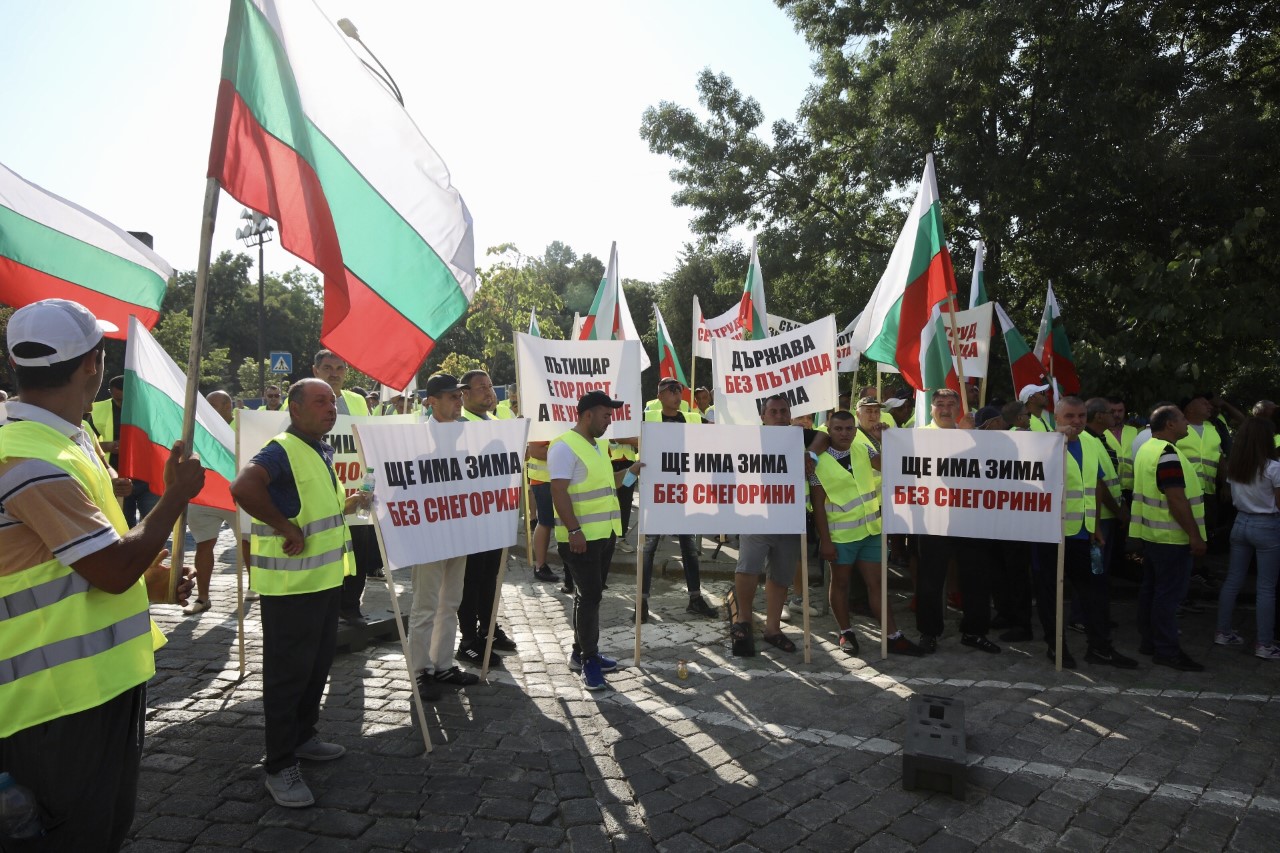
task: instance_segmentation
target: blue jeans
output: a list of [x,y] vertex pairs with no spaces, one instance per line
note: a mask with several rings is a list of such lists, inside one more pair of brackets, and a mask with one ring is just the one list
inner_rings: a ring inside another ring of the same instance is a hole
[[[691,534],[678,535],[687,589],[690,597],[700,594],[700,567],[695,536]],[[647,597],[650,592],[653,572],[654,556],[662,537],[658,535],[646,536],[643,555],[643,595]]]
[[1144,557],[1143,578],[1138,601],[1138,626],[1143,644],[1151,644],[1155,655],[1163,657],[1176,657],[1180,652],[1175,612],[1187,593],[1193,561],[1189,545],[1184,545],[1144,542]]
[[1231,544],[1229,570],[1220,592],[1218,607],[1218,632],[1230,632],[1232,615],[1238,594],[1245,582],[1252,556],[1256,553],[1258,565],[1256,615],[1256,642],[1261,645],[1271,645],[1274,640],[1276,579],[1280,571],[1280,514],[1263,515],[1240,512],[1237,516],[1230,535]]

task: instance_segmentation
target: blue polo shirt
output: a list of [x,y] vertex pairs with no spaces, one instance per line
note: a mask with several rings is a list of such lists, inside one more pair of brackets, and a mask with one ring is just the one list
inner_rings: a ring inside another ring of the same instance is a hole
[[[295,518],[301,510],[301,502],[286,451],[272,439],[249,461],[266,469],[269,477],[268,492],[273,505],[287,518]],[[291,424],[285,431],[301,440],[318,453],[324,461],[336,487],[337,481],[333,466],[334,449],[326,443],[314,441],[299,432]]]

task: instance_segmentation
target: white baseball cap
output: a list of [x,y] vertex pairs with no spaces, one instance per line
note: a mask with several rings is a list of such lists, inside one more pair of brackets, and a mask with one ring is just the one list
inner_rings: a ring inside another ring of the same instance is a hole
[[[101,341],[105,333],[118,331],[118,327],[110,322],[99,320],[80,303],[64,299],[47,299],[29,304],[15,311],[8,322],[6,334],[8,351],[13,364],[30,367],[45,367],[70,360],[87,353]],[[22,356],[14,352],[15,348],[24,343],[34,343],[52,349],[52,353]]]
[[909,402],[906,398],[893,397],[884,401],[882,407],[886,409],[894,409],[902,406]]
[[1046,391],[1051,387],[1047,384],[1040,385],[1032,384],[1028,384],[1019,391],[1018,400],[1025,403],[1034,395],[1041,392]]

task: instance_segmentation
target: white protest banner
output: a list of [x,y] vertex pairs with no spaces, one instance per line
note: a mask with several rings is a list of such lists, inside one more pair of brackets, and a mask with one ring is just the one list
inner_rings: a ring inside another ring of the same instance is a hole
[[639,437],[644,408],[640,383],[642,344],[638,341],[612,341],[552,340],[516,333],[518,392],[521,411],[531,421],[529,435],[530,441],[552,441],[577,423],[577,404],[581,396],[595,389],[626,404],[614,412],[613,424],[605,436],[611,438]]
[[[410,424],[418,421],[418,415],[354,416],[339,414],[332,430],[324,439],[334,450],[334,470],[349,496],[361,488],[366,471],[357,454],[352,425],[373,422]],[[237,413],[239,457],[237,461],[237,470],[241,469],[275,436],[289,427],[289,416],[287,410],[272,411],[243,409]],[[352,514],[345,517],[349,526],[368,525],[372,521],[360,519]],[[248,516],[240,512],[241,531],[248,533]]]
[[816,413],[836,406],[838,401],[835,349],[836,337],[834,317],[829,315],[823,319],[779,335],[755,341],[734,341],[718,339],[713,343],[713,359],[717,420],[721,424],[758,424],[765,401],[772,395],[782,394],[790,400],[792,416]]
[[712,358],[712,340],[718,338],[741,340],[742,328],[739,321],[740,306],[736,304],[719,316],[708,319],[704,317],[698,298],[693,296],[694,336],[694,356],[708,358]]
[[987,302],[975,308],[956,312],[955,317],[956,328],[954,335],[949,318],[946,324],[948,338],[951,344],[953,357],[959,357],[963,368],[963,374],[966,379],[987,377],[987,373],[990,351],[993,310],[993,303]]
[[855,328],[861,317],[859,313],[840,333],[837,338],[836,349],[837,371],[841,373],[856,373],[859,367],[861,353],[853,349],[852,342]]
[[1007,432],[977,430],[919,428],[886,430],[883,435],[882,464],[882,515],[886,533],[924,534],[1020,541],[1055,543],[1062,539],[1063,461],[1063,436],[1058,433]]
[[359,422],[355,428],[365,464],[376,473],[374,509],[389,567],[394,569],[466,555],[476,551],[509,547],[516,543],[521,503],[523,460],[529,422],[523,419],[444,423],[431,419],[418,424],[388,423],[389,417]]
[[642,473],[636,491],[641,492],[639,530],[645,536],[675,534],[801,533],[805,532],[803,438],[799,427],[715,426],[645,422],[641,442]]
[[805,325],[801,322],[772,314],[767,314],[767,327],[769,336],[774,336],[795,330]]

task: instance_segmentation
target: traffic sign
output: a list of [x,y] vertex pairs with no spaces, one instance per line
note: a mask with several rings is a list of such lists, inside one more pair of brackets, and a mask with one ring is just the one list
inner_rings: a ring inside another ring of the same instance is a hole
[[276,374],[289,374],[293,372],[292,361],[292,354],[288,352],[272,351],[269,357],[269,368],[271,373]]

